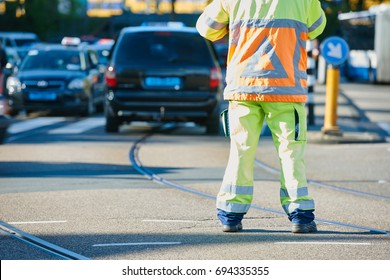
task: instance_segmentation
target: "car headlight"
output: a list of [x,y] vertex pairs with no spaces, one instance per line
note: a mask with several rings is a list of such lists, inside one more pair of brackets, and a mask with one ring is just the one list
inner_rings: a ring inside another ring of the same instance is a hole
[[72,90],[76,90],[83,89],[84,87],[84,80],[82,79],[73,79],[68,85],[68,89]]
[[6,87],[7,89],[9,94],[14,94],[16,92],[20,92],[21,90],[21,84],[20,80],[16,77],[11,76],[7,78]]

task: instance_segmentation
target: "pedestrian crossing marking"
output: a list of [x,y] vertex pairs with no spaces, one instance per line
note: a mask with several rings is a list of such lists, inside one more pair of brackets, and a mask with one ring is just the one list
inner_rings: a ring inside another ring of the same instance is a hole
[[106,123],[104,118],[89,118],[84,120],[73,123],[69,125],[55,129],[49,131],[49,134],[79,134],[94,128],[102,126]]
[[13,124],[7,129],[7,133],[11,134],[15,134],[24,132],[32,130],[37,128],[51,125],[62,122],[66,120],[66,118],[62,117],[57,117],[47,118],[39,117],[41,118],[37,118],[28,120],[24,120]]

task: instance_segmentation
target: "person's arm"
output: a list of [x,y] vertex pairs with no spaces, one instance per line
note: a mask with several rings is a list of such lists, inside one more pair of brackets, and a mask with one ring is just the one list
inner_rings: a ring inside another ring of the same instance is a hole
[[309,13],[308,22],[307,22],[309,29],[309,39],[313,39],[317,37],[322,33],[325,28],[326,24],[326,17],[324,12],[322,8],[321,7],[321,3],[317,0],[312,0]]
[[229,15],[223,6],[224,6],[223,0],[215,0],[206,7],[204,11],[197,20],[196,27],[200,35],[207,39],[211,41],[215,41],[220,39],[224,37],[228,33],[229,23]]

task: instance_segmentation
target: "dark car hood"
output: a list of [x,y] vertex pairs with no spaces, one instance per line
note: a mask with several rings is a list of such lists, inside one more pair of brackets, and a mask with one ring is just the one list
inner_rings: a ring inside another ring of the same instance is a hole
[[28,70],[24,71],[20,71],[17,75],[20,80],[35,80],[39,79],[58,80],[69,80],[77,78],[84,78],[85,74],[81,71],[75,71],[55,70]]

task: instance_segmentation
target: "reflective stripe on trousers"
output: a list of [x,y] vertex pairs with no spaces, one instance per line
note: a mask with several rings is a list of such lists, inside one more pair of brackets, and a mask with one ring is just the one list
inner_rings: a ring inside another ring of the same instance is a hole
[[289,214],[296,209],[305,210],[314,210],[314,201],[308,194],[307,183],[305,172],[304,154],[306,143],[306,111],[304,103],[262,102],[240,101],[229,101],[230,154],[221,188],[217,197],[217,208],[228,212],[239,213],[245,213],[249,210],[253,197],[253,183],[254,161],[260,135],[264,119],[271,131],[275,147],[279,156],[281,169],[280,184],[280,201],[285,212]]

